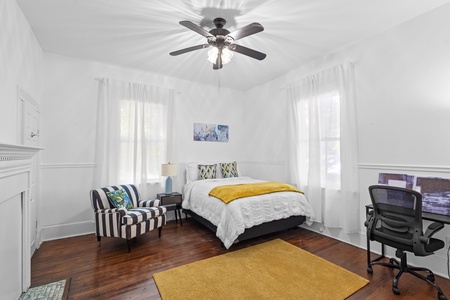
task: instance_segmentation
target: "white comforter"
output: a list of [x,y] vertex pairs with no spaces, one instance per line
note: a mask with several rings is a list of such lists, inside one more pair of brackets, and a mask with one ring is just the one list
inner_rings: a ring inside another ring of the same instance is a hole
[[182,205],[183,209],[188,209],[208,220],[217,227],[216,235],[223,243],[226,248],[230,247],[239,235],[243,233],[245,229],[267,222],[286,218],[296,215],[311,216],[311,207],[304,195],[300,193],[292,192],[278,192],[264,195],[242,198],[226,204],[217,198],[208,196],[209,193],[215,186],[247,183],[262,182],[264,181],[254,179],[247,177],[234,177],[236,178],[218,179],[213,179],[194,181],[185,185],[184,190],[184,199]]

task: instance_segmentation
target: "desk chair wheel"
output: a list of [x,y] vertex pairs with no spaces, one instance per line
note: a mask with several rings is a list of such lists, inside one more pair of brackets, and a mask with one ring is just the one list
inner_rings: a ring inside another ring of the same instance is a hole
[[367,271],[369,274],[373,274],[373,270],[372,267],[368,267],[367,270]]
[[438,299],[441,300],[447,300],[447,298],[444,294],[438,293]]
[[398,287],[394,286],[393,285],[392,290],[395,295],[400,295],[400,289]]

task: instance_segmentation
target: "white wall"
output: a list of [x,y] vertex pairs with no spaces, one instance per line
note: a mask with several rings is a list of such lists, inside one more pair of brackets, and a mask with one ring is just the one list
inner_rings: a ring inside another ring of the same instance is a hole
[[0,108],[1,115],[0,122],[0,143],[18,144],[18,130],[17,126],[18,120],[18,107],[17,90],[18,86],[36,101],[40,102],[42,98],[43,84],[42,74],[43,68],[43,52],[36,38],[24,16],[14,0],[2,0],[0,3]]
[[[268,178],[273,172],[273,164],[280,162],[277,176],[282,179],[286,171],[286,158],[282,157],[286,143],[285,135],[281,131],[286,125],[286,115],[280,114],[274,105],[280,104],[279,111],[285,110],[286,97],[284,87],[289,82],[345,62],[354,62],[356,74],[356,90],[358,102],[358,119],[360,162],[360,196],[361,233],[357,235],[348,235],[337,229],[324,228],[316,223],[312,228],[334,237],[365,248],[364,206],[370,203],[367,189],[369,185],[377,183],[378,173],[383,172],[402,173],[450,178],[450,141],[448,133],[450,126],[450,91],[448,79],[450,75],[450,3],[397,27],[318,59],[296,69],[276,80],[246,92],[246,111],[253,111],[249,125],[255,133],[245,148],[263,162],[257,166],[268,171],[257,174]],[[447,274],[445,250],[440,250],[436,256],[424,258],[410,258],[411,263],[427,265],[440,274]],[[450,230],[448,226],[436,236],[442,238],[450,235]],[[272,137],[276,142],[269,142],[256,136]]]
[[287,182],[289,181],[286,165],[287,161],[287,150],[286,146],[287,132],[287,107],[286,90],[283,88],[285,84],[285,78],[281,78],[252,89],[246,92],[245,111],[246,143],[244,148],[246,160],[242,163],[240,167],[246,175],[260,179]]
[[450,73],[450,4],[413,20],[384,34],[371,39],[363,44],[351,49],[356,62],[357,91],[360,102],[359,116],[361,159],[361,163],[375,163],[403,165],[417,165],[450,166],[450,140],[446,137],[450,122],[450,93],[448,81]]
[[[181,191],[184,171],[183,167],[186,162],[193,161],[242,159],[240,152],[244,135],[242,92],[218,87],[198,84],[157,75],[147,72],[49,54],[45,54],[45,82],[42,145],[46,149],[42,156],[42,197],[41,214],[42,236],[45,240],[93,232],[93,213],[90,205],[89,192],[92,188],[94,168],[95,123],[97,104],[97,82],[95,78],[105,77],[113,79],[175,89],[173,136],[172,147],[169,161],[179,164],[179,174],[174,181],[174,191]],[[229,143],[193,142],[193,122],[221,124],[230,125],[230,139]],[[162,186],[157,185],[150,195],[141,195],[146,198],[156,198],[156,193],[164,191]]]

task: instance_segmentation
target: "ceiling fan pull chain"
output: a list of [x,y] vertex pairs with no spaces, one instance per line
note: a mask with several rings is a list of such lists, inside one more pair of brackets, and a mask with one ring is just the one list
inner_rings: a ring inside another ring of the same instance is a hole
[[220,93],[220,83],[221,85],[220,80],[220,72],[216,72],[218,73],[218,93]]

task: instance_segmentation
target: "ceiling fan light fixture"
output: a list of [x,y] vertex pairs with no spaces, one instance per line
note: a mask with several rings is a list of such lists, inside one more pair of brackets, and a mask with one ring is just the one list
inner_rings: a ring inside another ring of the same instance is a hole
[[[223,48],[221,58],[222,56],[222,64],[226,64],[230,62],[233,56],[233,53],[227,48]],[[209,61],[214,64],[215,64],[217,60],[218,52],[219,52],[217,47],[212,47],[208,52],[208,61]]]
[[214,47],[212,47],[208,52],[208,61],[212,62],[210,63],[215,63],[216,61],[216,60],[218,53],[218,48]]
[[231,51],[227,48],[223,48],[222,51],[222,63],[225,64],[229,63],[231,60],[233,56],[233,52]]

